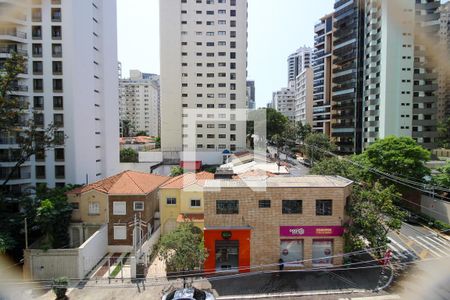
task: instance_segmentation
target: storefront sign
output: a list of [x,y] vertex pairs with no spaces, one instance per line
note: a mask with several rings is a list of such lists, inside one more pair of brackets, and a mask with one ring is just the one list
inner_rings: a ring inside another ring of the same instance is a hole
[[231,231],[223,231],[221,234],[222,238],[226,240],[230,239],[232,235]]
[[280,236],[287,237],[293,237],[304,236],[308,237],[327,236],[342,236],[344,232],[344,227],[340,226],[280,226]]

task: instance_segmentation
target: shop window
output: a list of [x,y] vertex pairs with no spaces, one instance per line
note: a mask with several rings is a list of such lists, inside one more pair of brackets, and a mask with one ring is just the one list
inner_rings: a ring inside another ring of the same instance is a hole
[[331,216],[332,214],[332,200],[316,200],[316,215],[319,216]]
[[228,270],[239,267],[239,241],[231,240],[221,240],[215,242],[216,264],[216,270],[220,271],[221,270]]
[[122,225],[118,226],[115,226],[113,227],[114,231],[114,239],[117,240],[126,240],[126,226]]
[[239,201],[237,200],[217,200],[216,203],[216,214],[239,214]]
[[313,240],[312,249],[312,256],[313,260],[312,261],[313,265],[330,265],[332,264],[333,246],[333,241],[329,240]]
[[259,200],[259,208],[270,208],[271,206],[271,201],[269,200]]
[[303,248],[303,240],[281,240],[280,243],[280,257],[283,261],[283,263],[288,264],[302,264],[303,262],[304,253]]
[[285,214],[301,214],[302,212],[302,200],[282,200],[282,213]]

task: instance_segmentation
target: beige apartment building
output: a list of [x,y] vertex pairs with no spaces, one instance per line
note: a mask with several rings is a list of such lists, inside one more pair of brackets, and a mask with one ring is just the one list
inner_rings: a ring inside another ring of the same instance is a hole
[[301,122],[303,125],[308,124],[312,126],[313,120],[313,84],[314,74],[312,68],[305,68],[297,77],[295,83],[295,122]]
[[247,0],[160,0],[161,76],[161,143],[164,160],[174,162],[182,160],[198,160],[222,163],[222,152],[232,152],[246,147],[246,85],[247,45]]
[[277,268],[277,264],[281,258],[286,267],[293,268],[340,265],[344,248],[343,227],[346,221],[345,206],[352,190],[352,181],[338,176],[305,176],[303,177],[268,177],[266,181],[254,180],[245,181],[239,180],[206,180],[204,188],[204,230],[205,246],[208,250],[209,255],[205,264],[205,270],[238,270],[246,273],[254,266],[267,265],[272,264],[272,268]]

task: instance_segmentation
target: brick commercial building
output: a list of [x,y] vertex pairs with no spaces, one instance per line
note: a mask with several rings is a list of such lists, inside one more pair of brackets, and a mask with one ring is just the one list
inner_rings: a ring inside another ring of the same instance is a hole
[[341,265],[344,242],[342,237],[344,224],[346,220],[345,211],[346,202],[351,192],[352,181],[341,177],[331,176],[305,176],[303,177],[270,177],[265,180],[209,180],[205,182],[204,192],[205,228],[204,232],[205,244],[209,254],[204,266],[206,270],[238,270],[242,272],[249,271],[251,266],[275,264],[272,268],[277,268],[277,264],[281,258],[285,267],[294,268],[335,265]]

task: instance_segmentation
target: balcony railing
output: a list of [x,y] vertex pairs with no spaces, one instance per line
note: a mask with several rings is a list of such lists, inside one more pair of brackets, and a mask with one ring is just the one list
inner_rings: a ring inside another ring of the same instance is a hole
[[0,28],[0,35],[3,35],[17,37],[22,39],[26,39],[27,38],[27,34],[25,32],[17,31],[16,29]]

